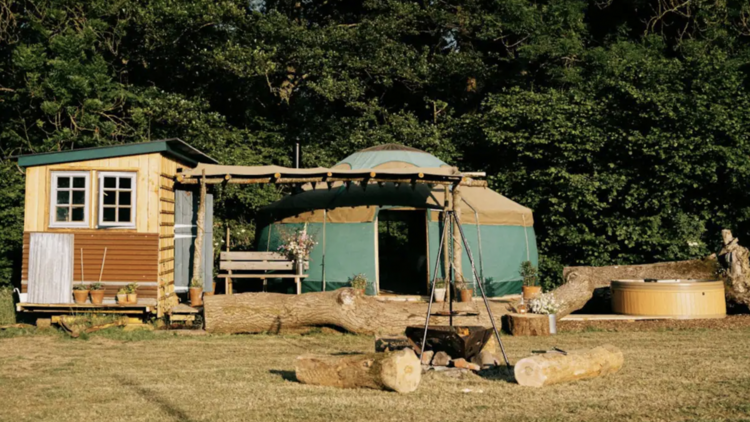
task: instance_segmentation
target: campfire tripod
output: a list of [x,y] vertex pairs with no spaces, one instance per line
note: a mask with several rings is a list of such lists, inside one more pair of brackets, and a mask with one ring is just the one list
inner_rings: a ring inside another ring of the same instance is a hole
[[[492,311],[484,289],[483,281],[478,274],[474,262],[472,253],[461,224],[459,217],[454,211],[446,210],[444,213],[443,224],[440,243],[438,249],[431,283],[430,296],[425,323],[424,332],[421,347],[420,357],[424,355],[430,321],[432,315],[432,306],[435,295],[435,287],[441,255],[450,227],[456,227],[464,245],[470,262],[474,277],[478,285],[497,341],[501,349],[504,360],[507,368],[511,367],[501,339],[499,333]],[[449,324],[452,329],[453,326],[453,317],[460,314],[453,311],[453,302],[452,297],[448,299],[449,305]],[[451,281],[456,281],[455,272],[462,269],[453,268],[450,272],[453,276]],[[446,316],[441,313],[434,316]]]

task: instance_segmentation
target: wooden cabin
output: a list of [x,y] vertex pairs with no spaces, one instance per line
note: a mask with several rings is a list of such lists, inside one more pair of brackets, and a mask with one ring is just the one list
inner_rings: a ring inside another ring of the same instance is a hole
[[[95,307],[97,312],[150,313],[162,316],[178,303],[175,267],[184,268],[186,272],[177,274],[179,288],[187,289],[190,246],[196,230],[192,212],[195,195],[189,190],[176,190],[175,179],[178,170],[195,168],[199,163],[216,164],[215,160],[178,139],[156,141],[19,156],[19,166],[25,169],[26,180],[21,301],[18,306],[19,311],[55,313],[60,312],[81,312]],[[72,287],[79,283],[91,284],[99,281],[105,286],[105,299],[101,306],[73,304]],[[117,290],[132,282],[137,283],[138,303],[128,306],[117,304],[115,298]],[[207,285],[212,285],[211,258],[205,268]],[[210,235],[206,244],[212,254]]]

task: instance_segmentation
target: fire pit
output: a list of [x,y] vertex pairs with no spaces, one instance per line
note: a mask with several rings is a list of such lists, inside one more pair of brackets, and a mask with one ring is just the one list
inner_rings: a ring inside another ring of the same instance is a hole
[[[462,358],[469,360],[480,352],[493,333],[493,330],[478,326],[430,326],[427,331],[427,336],[425,350],[431,350],[435,352],[443,351],[453,358]],[[410,326],[406,328],[405,334],[412,341],[413,341],[418,349],[421,349],[424,332],[424,326]]]

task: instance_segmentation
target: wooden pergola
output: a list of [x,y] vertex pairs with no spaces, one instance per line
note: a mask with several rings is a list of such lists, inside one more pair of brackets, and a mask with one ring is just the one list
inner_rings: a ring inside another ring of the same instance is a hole
[[[453,211],[460,221],[461,208],[453,205],[461,201],[461,186],[487,187],[486,180],[476,180],[487,175],[483,172],[461,172],[455,167],[423,168],[363,169],[354,170],[322,168],[299,169],[276,166],[232,166],[200,163],[196,168],[179,170],[175,182],[186,185],[200,185],[199,214],[197,225],[199,229],[195,241],[195,251],[202,251],[203,242],[202,217],[205,207],[206,186],[220,184],[268,184],[301,186],[307,184],[326,183],[329,190],[335,185],[343,184],[348,188],[353,184],[358,184],[365,190],[369,184],[383,185],[387,183],[411,185],[415,189],[418,183],[434,186],[443,186],[445,190],[445,202],[442,207],[446,211]],[[462,269],[462,245],[458,227],[453,230],[453,242],[445,242],[443,247],[444,273],[449,274],[451,268]],[[194,274],[199,272],[201,257],[196,253]],[[448,245],[452,243],[453,252],[453,263],[449,261]],[[463,274],[459,271],[453,271],[455,279],[463,281]]]

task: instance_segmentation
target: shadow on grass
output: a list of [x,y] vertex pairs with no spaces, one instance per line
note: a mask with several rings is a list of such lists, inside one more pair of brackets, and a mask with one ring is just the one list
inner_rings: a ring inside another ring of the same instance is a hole
[[178,408],[168,401],[162,398],[154,391],[150,390],[131,379],[125,378],[115,378],[122,386],[127,387],[136,393],[149,403],[155,405],[165,412],[175,420],[178,421],[194,421],[184,411]]
[[295,371],[283,370],[277,370],[273,369],[269,371],[271,374],[278,375],[285,381],[298,382],[298,381],[296,377]]
[[508,383],[516,384],[514,373],[514,366],[506,367],[505,365],[501,365],[492,368],[480,370],[477,375],[483,378],[494,381],[504,381]]

